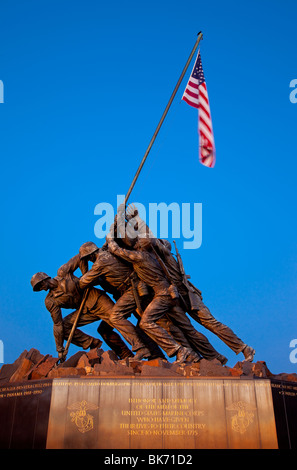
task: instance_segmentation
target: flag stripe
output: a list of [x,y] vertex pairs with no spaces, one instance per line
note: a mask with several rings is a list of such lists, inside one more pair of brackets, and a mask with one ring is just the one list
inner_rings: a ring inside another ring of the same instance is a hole
[[213,161],[212,156],[207,156],[209,157],[201,157],[202,161],[202,163],[206,166],[210,168],[214,166],[213,163]]
[[208,95],[205,83],[204,83],[200,85],[199,90],[205,97],[207,99],[208,99]]
[[207,129],[210,134],[212,133],[212,129],[209,123],[210,122],[205,121],[203,117],[202,117],[200,113],[199,121],[207,128]]
[[184,95],[183,100],[187,102],[190,105],[197,108],[199,107],[199,103],[198,99],[196,100],[191,99]]
[[187,90],[186,89],[186,94],[191,97],[197,100],[198,102],[197,97],[197,91],[195,92],[192,91],[192,88],[191,90],[189,86]]
[[206,112],[209,114],[210,114],[209,102],[205,100],[203,96],[200,93],[199,98],[199,102],[201,106],[204,110]]
[[199,112],[204,116],[206,117],[204,118],[208,118],[209,121],[211,121],[211,117],[209,113],[209,109],[210,108],[206,109],[205,108],[201,103],[201,99],[199,102]]
[[185,93],[188,91],[190,91],[196,94],[197,96],[197,93],[198,87],[194,87],[190,85],[188,85],[187,90],[186,89]]
[[198,80],[192,80],[190,79],[188,83],[188,86],[190,86],[196,89],[198,89]]
[[198,109],[199,105],[198,104],[193,102],[186,97],[185,95],[183,98],[183,99],[186,103],[193,107]]
[[199,122],[201,134],[205,136],[212,144],[213,142],[213,136],[212,134],[205,125],[201,119]]

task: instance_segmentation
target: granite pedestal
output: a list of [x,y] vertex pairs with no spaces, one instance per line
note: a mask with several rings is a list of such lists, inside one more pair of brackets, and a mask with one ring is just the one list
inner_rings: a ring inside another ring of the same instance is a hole
[[201,377],[193,378],[142,378],[134,377],[90,378],[86,376],[41,380],[1,385],[0,390],[0,448],[61,449],[272,449],[297,447],[297,437],[294,424],[297,417],[297,384],[266,379],[257,379]]

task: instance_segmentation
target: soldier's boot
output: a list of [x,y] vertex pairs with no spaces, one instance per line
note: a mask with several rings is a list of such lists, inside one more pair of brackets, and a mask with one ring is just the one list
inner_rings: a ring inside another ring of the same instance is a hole
[[254,358],[255,353],[255,349],[247,345],[243,350],[244,358],[245,356],[244,362],[252,362]]
[[191,362],[196,363],[201,361],[202,357],[199,353],[193,351],[192,350],[188,356],[187,355],[186,362]]
[[100,348],[103,342],[99,339],[95,338],[93,338],[91,343],[89,347],[90,347],[90,349]]
[[130,357],[134,357],[134,354],[130,350],[117,332],[108,324],[104,321],[101,321],[99,327],[98,325],[97,331],[109,348],[113,350],[120,359],[124,359]]
[[135,356],[130,358],[129,356],[129,361],[141,361],[142,359],[146,359],[151,357],[151,354],[148,348],[144,347],[138,350],[137,349]]
[[176,358],[177,359],[173,362],[176,363],[181,363],[186,362],[186,359],[192,354],[192,350],[188,348],[182,346],[181,345],[177,351]]
[[134,358],[134,354],[127,348],[127,351],[125,351],[120,355],[120,359],[123,360],[127,359],[127,358],[131,359],[129,358]]
[[222,365],[225,365],[228,361],[228,359],[224,356],[220,354],[215,358],[220,361]]

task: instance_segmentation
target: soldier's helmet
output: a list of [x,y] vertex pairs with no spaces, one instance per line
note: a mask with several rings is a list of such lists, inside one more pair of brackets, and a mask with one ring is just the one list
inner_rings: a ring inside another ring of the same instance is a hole
[[50,279],[50,276],[43,272],[39,272],[35,274],[34,274],[31,279],[31,284],[33,288],[33,291],[37,291],[40,290],[40,283],[46,279]]
[[95,252],[99,249],[95,243],[91,242],[87,242],[80,246],[79,252],[80,258],[83,258],[90,255]]

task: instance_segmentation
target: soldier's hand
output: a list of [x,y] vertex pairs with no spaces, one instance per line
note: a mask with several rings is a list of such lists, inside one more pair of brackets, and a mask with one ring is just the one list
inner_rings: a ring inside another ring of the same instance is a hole
[[136,217],[138,214],[138,210],[134,204],[132,203],[133,204],[129,204],[128,208],[126,210],[126,214],[127,220],[131,220],[129,219]]
[[111,227],[110,231],[106,236],[106,240],[107,244],[111,241],[113,240],[113,234],[112,236],[113,231],[113,227]]
[[124,213],[125,211],[125,203],[123,203],[119,205],[117,209],[117,213],[120,218]]
[[59,362],[61,363],[65,362],[65,358],[66,359],[64,351],[58,353]]

